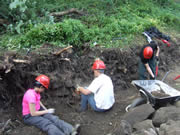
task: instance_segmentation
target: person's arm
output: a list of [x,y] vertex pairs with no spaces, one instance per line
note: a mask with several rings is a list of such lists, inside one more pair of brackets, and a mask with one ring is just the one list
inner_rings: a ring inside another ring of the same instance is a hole
[[160,50],[159,46],[157,46],[157,50],[156,55],[158,58]]
[[47,109],[40,100],[40,105],[44,110],[48,110]]
[[155,77],[148,63],[145,64],[146,69],[151,76],[152,78],[156,78]]
[[35,104],[33,103],[29,103],[30,114],[33,116],[38,116],[43,115],[48,113],[48,110],[36,111],[35,106]]
[[77,90],[78,91],[84,94],[84,95],[88,95],[92,93],[91,91],[82,87],[78,87]]

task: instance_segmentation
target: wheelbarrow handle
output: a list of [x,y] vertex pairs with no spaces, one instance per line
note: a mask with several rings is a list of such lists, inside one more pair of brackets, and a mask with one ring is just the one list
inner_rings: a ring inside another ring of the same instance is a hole
[[172,70],[171,70],[167,72],[161,81],[163,82],[166,78],[167,76]]

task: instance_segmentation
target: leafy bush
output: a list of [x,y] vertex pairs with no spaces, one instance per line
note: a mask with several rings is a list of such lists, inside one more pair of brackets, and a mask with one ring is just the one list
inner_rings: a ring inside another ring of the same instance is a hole
[[[44,8],[41,8],[42,3],[47,1],[45,0],[11,0],[13,1],[8,0],[6,1],[2,1],[0,2],[1,6],[0,5],[1,9],[0,10],[2,13],[3,18],[7,18],[10,23],[10,25],[6,27],[11,31],[11,32],[16,34],[16,33],[20,34],[24,32],[26,28],[26,26],[30,24],[47,23],[53,23],[54,21],[53,17],[51,16],[49,16],[49,12],[44,10]],[[43,17],[38,17],[41,16]]]
[[170,4],[172,4],[172,0],[151,0],[162,6],[164,5],[165,7],[165,5],[168,6]]
[[[154,26],[159,28],[168,27],[172,27],[179,26],[180,22],[180,14],[179,10],[180,6],[174,2],[169,0],[123,0],[120,1],[116,0],[80,0],[76,1],[64,0],[56,1],[58,0],[8,0],[6,1],[0,1],[0,12],[0,17],[9,19],[11,23],[8,27],[10,31],[7,32],[7,36],[2,36],[0,41],[0,45],[9,48],[13,48],[16,46],[18,47],[16,48],[37,47],[43,43],[46,42],[56,43],[58,45],[66,45],[70,44],[76,47],[80,47],[83,43],[88,42],[92,43],[96,42],[104,45],[105,43],[107,47],[114,45],[120,47],[130,43],[136,35],[141,34],[144,29]],[[66,15],[60,18],[56,18],[57,23],[54,22],[54,18],[48,14],[51,12],[59,12],[64,10],[68,10],[70,8],[76,8],[80,10],[83,9],[84,13],[88,13],[84,16],[70,15]],[[75,19],[68,19],[71,18],[77,18]],[[114,39],[119,39],[115,41]]]
[[169,25],[173,25],[176,24],[180,26],[180,18],[178,18],[178,16],[170,14],[170,13],[167,12],[162,14],[159,16],[159,18],[161,21],[162,22]]
[[86,26],[82,24],[79,20],[67,19],[69,20],[65,20],[61,23],[51,24],[40,24],[35,27],[34,27],[27,32],[23,37],[19,39],[18,44],[22,44],[23,46],[24,47],[37,46],[45,42],[54,42],[58,41],[63,43],[66,44],[71,44],[75,46],[76,47],[80,46],[84,39],[89,40],[89,38],[84,38],[85,36],[84,32],[86,28]]
[[85,40],[81,37],[85,37],[82,35],[84,35],[84,31],[86,28],[86,26],[82,24],[79,20],[68,19],[68,20],[63,21],[61,24],[63,30],[64,38],[66,43],[76,45],[74,46],[78,46]]

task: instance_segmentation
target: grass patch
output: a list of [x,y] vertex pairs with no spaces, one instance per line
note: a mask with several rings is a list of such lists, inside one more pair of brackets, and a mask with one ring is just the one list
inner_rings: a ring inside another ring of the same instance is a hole
[[[87,16],[81,16],[73,15],[71,16],[67,15],[62,17],[60,23],[58,18],[55,19],[54,22],[49,23],[49,19],[42,19],[42,21],[38,21],[29,23],[24,20],[18,28],[19,34],[16,33],[14,34],[9,31],[3,36],[0,39],[0,45],[6,48],[11,49],[18,48],[16,49],[29,48],[34,48],[38,47],[45,42],[53,43],[60,46],[64,46],[70,44],[77,48],[89,41],[92,47],[94,42],[96,42],[101,45],[107,47],[124,47],[134,43],[137,39],[137,37],[140,38],[141,33],[146,29],[153,26],[157,27],[160,31],[166,28],[168,32],[165,30],[161,32],[168,34],[172,29],[172,33],[180,33],[180,7],[178,1],[174,1],[160,0],[161,1],[153,0],[136,0],[132,1],[128,0],[101,0],[97,1],[93,0],[63,0],[59,1],[53,0],[44,0],[38,5],[36,10],[32,10],[32,6],[29,6],[31,12],[35,11],[34,12],[34,19],[39,15],[37,11],[39,11],[42,16],[42,11],[39,9],[44,9],[47,13],[54,12],[58,12],[70,9],[71,8],[76,8],[85,12]],[[47,14],[45,17],[47,18]]]

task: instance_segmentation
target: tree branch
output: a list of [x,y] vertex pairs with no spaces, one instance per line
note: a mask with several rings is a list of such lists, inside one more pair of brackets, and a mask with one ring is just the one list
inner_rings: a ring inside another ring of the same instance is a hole
[[2,19],[0,18],[0,25],[6,24],[6,25],[10,23],[7,21],[8,20]]
[[85,15],[84,14],[83,12],[76,9],[74,8],[70,8],[72,9],[60,12],[53,12],[49,14],[52,16],[58,17],[63,16],[67,14],[74,13],[81,15]]
[[69,46],[65,48],[64,48],[61,50],[52,54],[57,55],[58,55],[67,50],[73,47],[74,46]]

